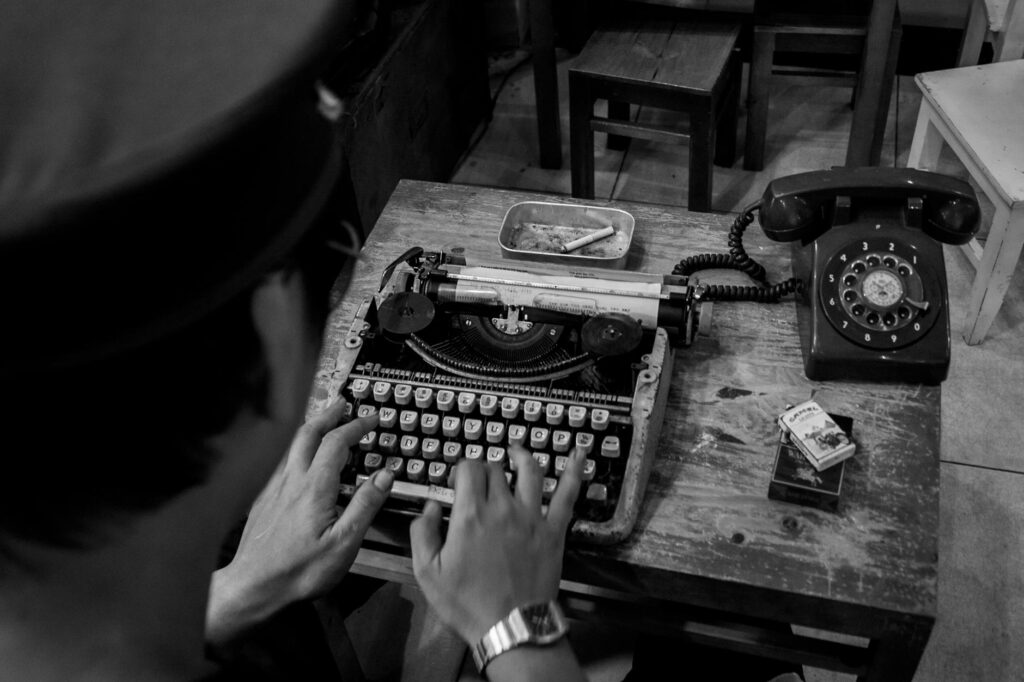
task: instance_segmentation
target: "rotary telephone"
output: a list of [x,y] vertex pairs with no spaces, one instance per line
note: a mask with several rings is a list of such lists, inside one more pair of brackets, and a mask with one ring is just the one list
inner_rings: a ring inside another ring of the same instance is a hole
[[[966,244],[977,231],[980,212],[975,192],[965,181],[921,170],[869,167],[807,172],[776,179],[768,185],[759,204],[740,214],[730,236],[730,254],[704,255],[682,260],[674,272],[681,275],[716,266],[743,270],[761,284],[756,287],[707,287],[710,299],[775,301],[787,293],[797,293],[797,311],[806,375],[813,380],[852,379],[939,384],[946,378],[950,360],[950,332],[946,275],[941,244]],[[764,269],[747,256],[742,246],[742,233],[756,211],[764,233],[773,240],[793,243],[794,278],[773,286],[766,281]]]

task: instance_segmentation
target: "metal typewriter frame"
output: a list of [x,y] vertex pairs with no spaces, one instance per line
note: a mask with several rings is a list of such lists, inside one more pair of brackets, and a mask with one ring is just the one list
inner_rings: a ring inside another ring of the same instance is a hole
[[[675,352],[667,329],[658,326],[654,332],[647,368],[638,374],[630,413],[633,429],[628,458],[625,465],[621,489],[611,518],[603,523],[579,518],[574,523],[570,532],[571,539],[591,544],[614,544],[625,540],[635,527],[657,448],[666,405]],[[334,368],[326,379],[326,394],[329,400],[340,394],[356,364],[363,345],[362,334],[372,326],[366,319],[373,306],[387,295],[394,277],[390,277],[379,293],[362,301],[335,358]],[[698,314],[695,308],[688,314],[686,328],[673,339],[687,345],[696,333]],[[638,279],[649,277],[641,273],[622,273],[613,273],[609,280]],[[533,267],[518,260],[516,268]],[[548,270],[541,265],[537,271]]]

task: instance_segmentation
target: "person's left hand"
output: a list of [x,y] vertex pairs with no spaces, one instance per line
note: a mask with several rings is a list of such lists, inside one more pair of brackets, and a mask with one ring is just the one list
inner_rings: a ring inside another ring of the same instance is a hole
[[346,401],[340,399],[300,427],[287,454],[252,507],[233,561],[213,574],[207,616],[207,640],[213,644],[225,642],[294,601],[321,596],[337,584],[351,567],[367,529],[388,496],[394,478],[389,472],[379,471],[360,487],[344,509],[337,506],[339,477],[352,449],[365,434],[375,428],[379,418],[375,415],[341,423]]

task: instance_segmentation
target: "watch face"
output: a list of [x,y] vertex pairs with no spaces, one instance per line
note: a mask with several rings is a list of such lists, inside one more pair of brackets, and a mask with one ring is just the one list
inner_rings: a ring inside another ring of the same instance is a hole
[[550,605],[542,603],[524,607],[520,609],[523,618],[531,634],[531,639],[537,643],[547,643],[561,637],[567,630],[567,624],[562,614]]

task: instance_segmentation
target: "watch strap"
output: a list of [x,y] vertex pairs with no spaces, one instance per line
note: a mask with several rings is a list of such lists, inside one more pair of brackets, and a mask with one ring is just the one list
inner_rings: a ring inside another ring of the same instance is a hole
[[556,600],[551,600],[540,604],[548,609],[552,619],[557,625],[556,632],[539,637],[532,631],[522,611],[538,605],[529,605],[515,608],[504,618],[491,627],[471,649],[474,661],[478,670],[482,674],[490,661],[501,654],[525,644],[542,646],[554,643],[564,637],[568,630],[568,622]]

